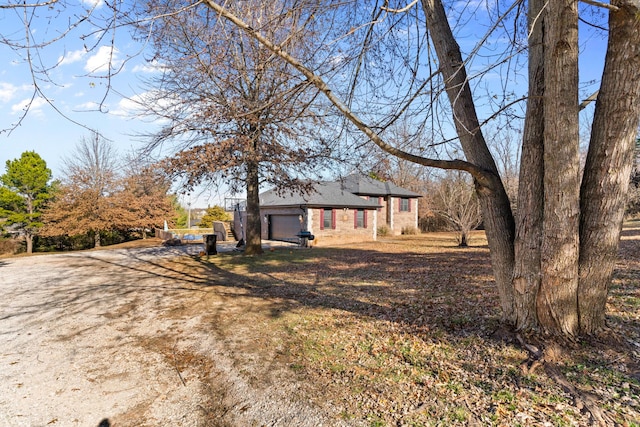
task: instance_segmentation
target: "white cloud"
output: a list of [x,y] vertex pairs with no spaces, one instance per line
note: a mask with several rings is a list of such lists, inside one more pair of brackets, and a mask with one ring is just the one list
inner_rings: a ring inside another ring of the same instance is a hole
[[23,85],[17,86],[11,83],[5,82],[0,82],[0,103],[7,103],[14,99],[19,93],[33,91],[33,86],[25,84]]
[[100,8],[104,3],[104,1],[102,0],[82,0],[82,3],[87,6],[91,8]]
[[174,95],[167,92],[162,92],[153,90],[141,94],[135,95],[129,98],[123,98],[118,104],[117,108],[110,111],[110,114],[128,118],[146,116],[153,117],[153,114],[146,110],[145,106],[154,105],[154,109],[158,111],[168,111],[174,109],[176,105],[180,104],[180,100]]
[[74,63],[79,61],[83,59],[83,58],[86,54],[86,50],[77,50],[75,51],[68,52],[63,56],[59,57],[58,61],[60,65],[64,65]]
[[344,53],[340,53],[330,58],[330,64],[333,66],[340,66],[347,58],[345,54]]
[[96,52],[95,54],[88,58],[84,68],[89,73],[94,73],[107,72],[111,69],[118,68],[122,62],[122,61],[118,59],[118,48],[106,46],[101,46]]
[[130,98],[124,98],[120,100],[116,108],[108,113],[118,116],[125,117],[133,117],[141,113],[142,109],[140,104],[143,99],[145,95],[135,95]]
[[42,114],[42,108],[47,102],[42,98],[38,97],[34,99],[27,98],[15,104],[11,108],[12,114],[21,113],[28,109],[31,114]]
[[99,110],[100,106],[98,103],[91,101],[74,106],[74,110],[79,111],[94,111]]
[[157,61],[153,59],[153,61],[147,63],[141,64],[136,65],[132,70],[133,73],[153,73],[160,72],[166,67]]
[[10,83],[0,82],[0,101],[5,103],[10,101],[20,89],[20,88]]

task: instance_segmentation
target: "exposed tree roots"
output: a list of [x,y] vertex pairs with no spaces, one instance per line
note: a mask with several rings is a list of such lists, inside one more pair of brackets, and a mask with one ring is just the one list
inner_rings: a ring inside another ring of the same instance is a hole
[[592,421],[592,425],[605,427],[614,426],[615,422],[600,409],[596,398],[592,395],[579,389],[568,381],[557,365],[557,362],[563,351],[561,346],[554,342],[547,343],[542,350],[538,346],[526,342],[520,334],[516,334],[516,339],[522,348],[529,352],[529,357],[521,363],[521,368],[524,374],[533,374],[536,369],[543,367],[546,375],[560,385],[565,392],[572,396],[575,405],[580,411],[589,413]]

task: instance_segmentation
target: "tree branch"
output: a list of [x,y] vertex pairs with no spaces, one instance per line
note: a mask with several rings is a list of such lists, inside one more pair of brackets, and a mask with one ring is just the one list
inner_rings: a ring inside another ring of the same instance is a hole
[[591,95],[582,102],[580,103],[579,107],[579,111],[581,111],[589,105],[589,104],[597,99],[599,92],[599,90],[597,90]]
[[620,8],[614,5],[608,4],[610,3],[605,3],[593,0],[579,0],[582,2],[593,6],[600,7],[607,9],[611,11],[615,12],[619,11]]
[[[419,0],[413,0],[411,3],[404,7],[399,9],[393,9],[389,8],[386,6],[382,6],[381,9],[388,12],[393,13],[402,13],[407,11],[417,4]],[[386,1],[385,4],[388,4],[388,1]]]
[[8,9],[25,8],[25,9],[29,8],[33,8],[49,6],[55,4],[59,2],[59,0],[49,0],[51,1],[46,1],[41,3],[21,4],[0,4],[0,9]]
[[421,157],[398,149],[388,144],[369,126],[359,117],[337,96],[333,92],[324,80],[279,46],[269,40],[241,19],[219,4],[211,0],[203,0],[205,4],[220,16],[229,21],[255,39],[272,52],[288,63],[306,77],[308,81],[317,87],[338,110],[373,142],[386,152],[398,157],[421,165],[443,169],[454,169],[468,172],[485,188],[494,188],[495,178],[492,173],[464,160],[440,160]]

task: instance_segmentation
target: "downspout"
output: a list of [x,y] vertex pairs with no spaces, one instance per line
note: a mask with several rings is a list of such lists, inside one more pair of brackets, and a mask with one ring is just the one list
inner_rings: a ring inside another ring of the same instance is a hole
[[396,231],[394,227],[394,210],[393,208],[394,200],[393,196],[389,195],[388,197],[387,210],[389,227],[392,231],[393,234],[396,234]]

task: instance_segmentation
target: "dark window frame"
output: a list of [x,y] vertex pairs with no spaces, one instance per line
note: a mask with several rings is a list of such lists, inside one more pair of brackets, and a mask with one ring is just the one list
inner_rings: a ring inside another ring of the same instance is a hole
[[330,208],[320,208],[320,230],[331,229],[336,229],[336,209]]
[[399,198],[399,205],[398,203],[399,208],[399,212],[411,212],[411,199],[409,198]]
[[355,209],[354,212],[354,227],[355,229],[362,228],[367,228],[367,217],[368,217],[366,209]]

